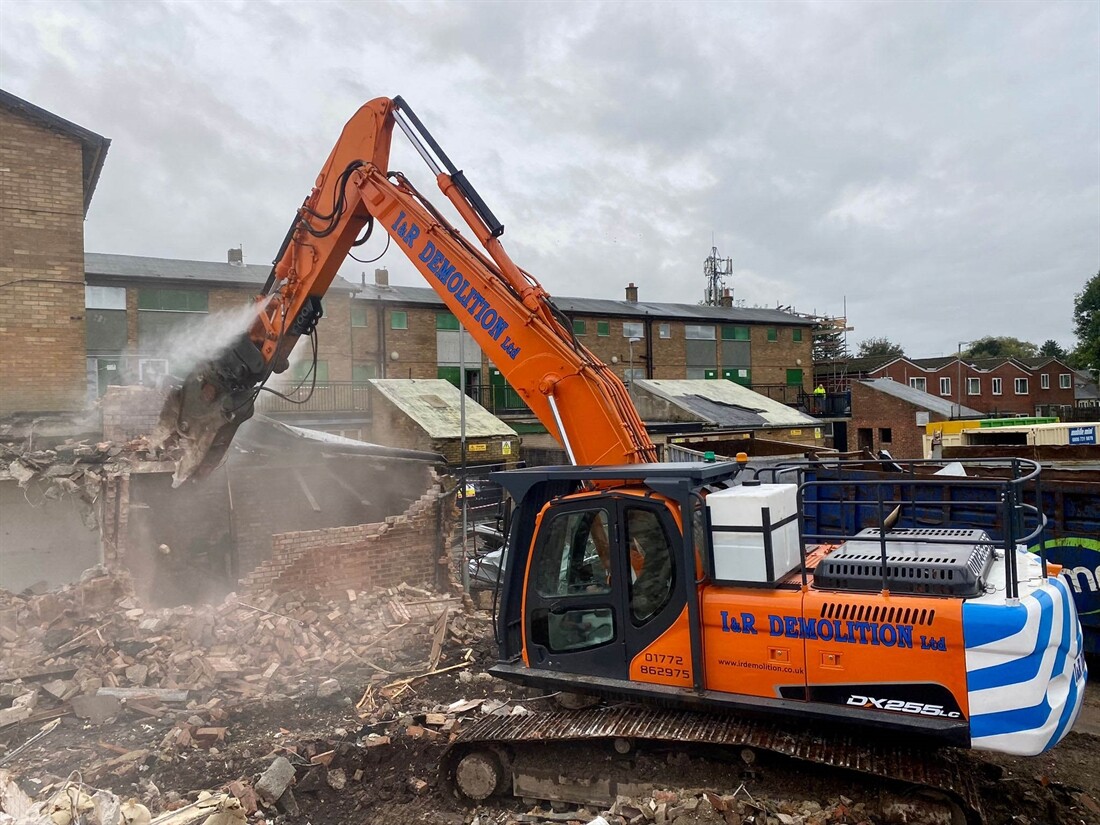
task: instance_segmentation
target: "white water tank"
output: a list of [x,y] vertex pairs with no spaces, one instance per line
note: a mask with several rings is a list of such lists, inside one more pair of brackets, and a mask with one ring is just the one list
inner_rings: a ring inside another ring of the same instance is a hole
[[[771,583],[779,580],[797,567],[801,560],[797,515],[797,486],[793,484],[748,484],[708,494],[706,499],[711,527],[712,563],[711,568],[715,582]],[[764,533],[765,512],[770,526],[771,547],[769,555],[766,549]]]

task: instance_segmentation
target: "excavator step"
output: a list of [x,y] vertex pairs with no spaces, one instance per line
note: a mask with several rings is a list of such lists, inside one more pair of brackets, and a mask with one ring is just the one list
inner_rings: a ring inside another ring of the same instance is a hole
[[[488,716],[463,730],[442,758],[443,782],[461,795],[464,777],[477,776],[473,786],[479,790],[495,785],[497,793],[504,788],[508,763],[533,746],[604,741],[619,743],[623,740],[654,743],[680,748],[693,744],[750,748],[776,753],[793,759],[922,787],[945,794],[962,808],[970,822],[982,822],[981,800],[973,766],[963,753],[954,750],[876,740],[864,730],[851,733],[838,729],[800,729],[772,720],[725,714],[705,714],[623,705],[502,717]],[[494,782],[487,772],[484,754],[496,754],[500,774]],[[525,791],[524,796],[539,796]]]

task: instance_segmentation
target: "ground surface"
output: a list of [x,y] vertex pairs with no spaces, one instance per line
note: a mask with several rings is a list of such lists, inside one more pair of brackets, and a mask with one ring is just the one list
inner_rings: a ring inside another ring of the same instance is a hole
[[[395,673],[423,671],[431,640],[421,632],[395,648],[383,664],[360,665],[302,681],[297,695],[274,695],[227,701],[216,725],[227,728],[222,741],[198,747],[164,746],[166,736],[195,710],[177,709],[157,719],[125,708],[116,720],[95,725],[69,714],[52,733],[19,754],[6,765],[29,792],[80,771],[90,785],[145,800],[155,814],[201,791],[228,787],[236,780],[253,781],[281,754],[298,767],[293,796],[299,814],[267,810],[267,820],[332,825],[367,825],[371,823],[487,823],[561,821],[562,814],[511,799],[475,808],[455,807],[438,789],[435,775],[450,734],[427,712],[444,711],[458,700],[485,700],[473,709],[445,714],[455,729],[489,709],[505,711],[518,705],[535,712],[551,703],[521,688],[495,681],[482,671],[492,658],[491,632],[485,617],[467,613],[467,646],[448,638],[436,669],[459,666],[393,689]],[[660,749],[635,754],[626,769],[657,787],[703,790],[755,800],[774,815],[751,818],[756,808],[715,813],[704,795],[703,807],[680,815],[675,823],[784,822],[888,822],[878,811],[884,790],[878,781],[763,757],[749,769],[735,757],[697,751],[678,753]],[[977,753],[966,758],[980,783],[987,823],[1100,823],[1100,687],[1090,684],[1078,728],[1051,753],[1029,760]],[[38,726],[15,725],[0,731],[0,758],[26,740]],[[584,764],[587,771],[612,770],[601,755],[547,752],[552,759]],[[335,674],[341,688],[330,696],[317,696],[318,680]],[[587,824],[599,810],[575,812],[575,820]],[[932,821],[911,813],[897,821]],[[905,799],[904,787],[888,789]]]

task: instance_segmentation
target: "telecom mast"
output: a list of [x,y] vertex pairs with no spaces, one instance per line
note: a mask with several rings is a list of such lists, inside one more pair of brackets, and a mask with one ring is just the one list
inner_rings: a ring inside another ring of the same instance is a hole
[[704,305],[719,306],[725,293],[725,276],[732,276],[732,259],[728,257],[724,259],[719,258],[717,247],[712,247],[711,254],[704,262],[704,272],[707,282],[705,292]]

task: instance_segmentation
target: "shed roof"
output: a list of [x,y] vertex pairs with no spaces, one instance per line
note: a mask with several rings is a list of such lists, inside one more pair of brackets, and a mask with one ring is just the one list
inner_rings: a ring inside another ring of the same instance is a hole
[[863,385],[904,401],[925,410],[947,417],[985,417],[984,413],[965,406],[960,406],[949,399],[936,396],[914,388],[906,384],[888,379],[875,379],[862,381]]
[[646,379],[633,383],[637,390],[654,394],[717,426],[726,427],[789,427],[812,426],[819,423],[816,419],[781,403],[728,380],[671,379]]
[[111,140],[37,106],[0,88],[0,105],[48,128],[74,138],[80,142],[82,151],[83,214],[86,215],[100,175]]
[[[617,316],[636,318],[667,318],[700,323],[768,323],[778,325],[811,327],[812,320],[779,310],[754,308],[705,306],[689,304],[638,302],[564,296],[553,296],[553,302],[566,314]],[[358,300],[416,304],[443,307],[443,301],[431,287],[366,284],[354,298]]]
[[[432,438],[458,438],[461,434],[461,391],[445,379],[371,379],[370,383],[375,389],[407,415]],[[515,437],[517,432],[472,399],[467,398],[465,406],[465,429],[467,438],[481,438],[497,436]]]
[[[140,280],[169,282],[184,285],[193,284],[262,287],[271,271],[271,265],[232,264],[225,262],[199,261],[116,254],[85,253],[85,272],[87,277],[115,280]],[[356,286],[338,277],[329,289],[346,292],[354,291]]]

